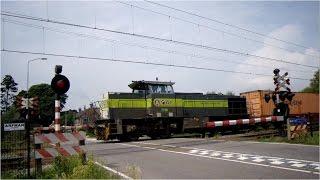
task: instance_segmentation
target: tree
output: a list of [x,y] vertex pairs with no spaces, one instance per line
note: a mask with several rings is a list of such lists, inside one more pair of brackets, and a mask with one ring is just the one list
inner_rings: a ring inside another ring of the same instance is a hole
[[62,125],[66,125],[71,126],[69,125],[74,125],[75,120],[77,115],[77,111],[75,110],[70,110],[62,112],[61,113],[61,123]]
[[[42,124],[40,125],[46,126],[50,125],[54,120],[55,108],[55,98],[56,100],[55,92],[50,88],[52,87],[48,84],[36,84],[38,85],[33,85],[29,90],[29,97],[35,97],[35,96],[39,97],[39,117],[34,118],[33,121],[34,123],[37,122],[37,124]],[[66,94],[62,94],[60,100],[61,104],[61,108],[63,108],[66,102],[66,100],[68,96]],[[25,97],[26,93],[24,90],[19,92],[18,96],[22,96]]]
[[2,114],[1,117],[1,123],[7,123],[12,122],[19,119],[20,117],[20,116],[15,106],[10,106],[7,110],[7,111]]
[[303,89],[302,92],[306,92],[319,93],[319,70],[315,72],[314,76],[310,81],[310,82],[309,86]]
[[16,83],[11,75],[5,75],[1,83],[1,114],[6,111],[7,111],[9,106],[11,106],[14,101],[15,95],[15,94],[18,90],[17,86],[18,84]]
[[231,96],[235,96],[235,93],[231,91],[227,91],[226,94],[226,95]]

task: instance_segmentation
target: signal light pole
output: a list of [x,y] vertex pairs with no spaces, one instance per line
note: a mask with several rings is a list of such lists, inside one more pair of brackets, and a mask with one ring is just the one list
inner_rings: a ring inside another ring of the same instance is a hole
[[[288,76],[288,72],[286,72],[282,75],[280,75],[280,70],[278,69],[274,69],[273,74],[274,72],[274,77],[273,77],[275,88],[274,92],[272,92],[272,96],[271,98],[269,94],[265,94],[265,100],[267,103],[272,99],[274,103],[275,107],[273,111],[273,115],[279,115],[284,116],[284,120],[287,124],[287,133],[288,139],[290,136],[290,123],[288,119],[289,114],[289,110],[290,110],[288,105],[285,101],[285,99],[289,100],[289,102],[291,102],[295,94],[291,92],[291,89],[286,85],[290,85],[290,79],[286,77]],[[282,92],[281,89],[285,89]]]
[[68,78],[60,74],[62,71],[62,66],[60,65],[56,65],[55,70],[55,75],[51,82],[51,88],[53,89],[56,94],[55,107],[55,120],[54,127],[56,132],[60,132],[61,128],[60,124],[61,119],[60,115],[61,105],[60,101],[61,97],[61,95],[65,93],[69,90],[70,86],[70,82],[69,82]]
[[26,105],[25,107],[27,112],[26,115],[26,130],[27,148],[27,177],[30,178],[30,164],[31,160],[30,156],[31,152],[30,141],[30,125],[31,127],[30,118],[30,110],[29,93],[29,75],[30,63],[37,60],[41,60],[44,61],[48,59],[46,58],[38,58],[34,59],[28,60],[27,65],[27,84],[26,101]]

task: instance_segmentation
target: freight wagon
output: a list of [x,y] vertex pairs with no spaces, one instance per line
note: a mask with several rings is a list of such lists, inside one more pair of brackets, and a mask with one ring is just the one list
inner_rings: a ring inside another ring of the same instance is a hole
[[[271,92],[272,91],[262,90],[255,90],[257,91],[252,91],[248,92],[240,93],[240,96],[246,98],[248,114],[252,117],[264,117],[272,115],[272,112],[275,107],[274,103],[270,102],[266,103],[264,99],[265,94],[270,94]],[[287,99],[285,103],[289,104],[289,108],[290,110],[289,114],[292,115],[302,115],[310,113],[315,114],[319,114],[319,94],[315,93],[308,93],[294,92],[295,95],[292,101],[290,103]]]
[[102,119],[97,121],[96,130],[97,139],[119,139],[124,141],[137,139],[143,135],[147,135],[154,139],[162,137],[168,137],[173,133],[180,133],[189,130],[196,130],[203,129],[209,121],[217,120],[246,118],[248,117],[246,105],[246,100],[244,97],[197,93],[182,93],[174,92],[173,86],[175,82],[147,81],[134,81],[128,86],[133,90],[130,93],[110,92],[103,95],[101,111]]

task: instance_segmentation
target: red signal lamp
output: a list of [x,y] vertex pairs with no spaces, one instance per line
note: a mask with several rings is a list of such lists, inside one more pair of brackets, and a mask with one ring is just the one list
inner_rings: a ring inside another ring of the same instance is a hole
[[54,91],[56,93],[59,95],[61,95],[65,93],[69,90],[70,86],[70,82],[67,77],[64,77],[66,76],[60,74],[56,74],[54,78],[52,79],[51,83],[51,87]]

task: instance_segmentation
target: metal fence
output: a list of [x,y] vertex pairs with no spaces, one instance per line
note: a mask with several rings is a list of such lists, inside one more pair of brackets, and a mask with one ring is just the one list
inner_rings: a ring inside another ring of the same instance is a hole
[[23,120],[18,120],[18,121],[7,123],[1,123],[1,179],[8,178],[16,178],[18,179],[27,177],[27,139],[25,127],[25,124]]

